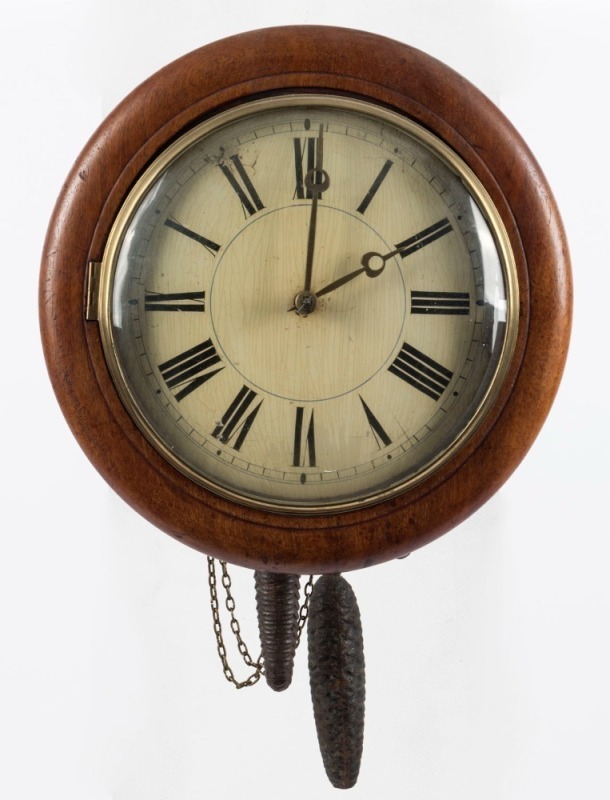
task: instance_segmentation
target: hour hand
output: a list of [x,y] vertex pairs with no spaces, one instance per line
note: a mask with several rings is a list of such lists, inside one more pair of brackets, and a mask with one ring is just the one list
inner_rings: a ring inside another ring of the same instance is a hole
[[306,316],[314,310],[316,306],[317,299],[350,282],[363,273],[372,278],[376,277],[382,273],[388,260],[401,251],[396,251],[383,255],[372,251],[364,254],[361,260],[361,267],[338,278],[316,292],[306,291],[300,292],[297,296],[294,304],[288,311],[296,311],[299,315]]
[[332,282],[315,293],[316,298],[325,295],[349,282],[363,273],[372,278],[379,276],[383,271],[387,262],[395,256],[404,258],[417,252],[427,245],[450,232],[452,227],[448,219],[444,218],[402,242],[393,250],[384,254],[373,251],[369,251],[362,256],[360,268]]
[[350,282],[363,273],[372,278],[379,276],[384,270],[386,261],[396,254],[397,250],[385,255],[374,252],[369,252],[364,255],[361,260],[361,267],[333,281],[315,293],[317,298],[321,297]]

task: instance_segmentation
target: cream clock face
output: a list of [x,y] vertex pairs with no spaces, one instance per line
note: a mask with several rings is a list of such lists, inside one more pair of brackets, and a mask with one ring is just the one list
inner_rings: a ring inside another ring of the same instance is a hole
[[115,382],[130,413],[154,446],[181,471],[214,491],[247,504],[296,513],[347,509],[376,502],[417,483],[451,457],[478,425],[501,384],[511,356],[518,307],[513,260],[499,216],[476,178],[439,140],[399,116],[365,103],[325,96],[284,96],[250,103],[209,120],[172,145],[138,182],[116,220],[103,260],[100,317],[105,351]]

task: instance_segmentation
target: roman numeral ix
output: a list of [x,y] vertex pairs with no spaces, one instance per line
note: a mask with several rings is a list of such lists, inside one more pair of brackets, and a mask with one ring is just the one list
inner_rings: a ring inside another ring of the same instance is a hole
[[174,396],[177,401],[181,401],[199,387],[223,369],[225,367],[211,368],[222,361],[209,338],[207,340],[170,359],[159,366],[160,373],[169,389],[178,389]]
[[168,293],[146,292],[145,297],[145,311],[169,311],[174,312],[178,311],[201,312],[205,310],[205,291],[198,291],[196,292]]
[[446,389],[453,376],[451,371],[408,344],[404,343],[397,357],[388,369],[390,372],[432,399],[438,400]]

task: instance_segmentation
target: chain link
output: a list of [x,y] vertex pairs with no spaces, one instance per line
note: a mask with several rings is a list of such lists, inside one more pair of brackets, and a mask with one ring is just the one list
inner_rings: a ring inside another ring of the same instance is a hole
[[314,576],[310,575],[307,582],[304,587],[304,600],[299,610],[299,619],[296,639],[295,650],[299,647],[302,632],[307,621],[309,610],[310,600],[313,589],[314,581]]
[[[237,680],[232,669],[229,665],[220,616],[220,605],[218,595],[218,583],[215,565],[215,560],[211,557],[207,557],[208,567],[208,578],[210,593],[210,599],[213,621],[213,628],[217,644],[217,651],[222,664],[224,676],[227,680],[239,689],[255,685],[259,680],[264,671],[264,665],[262,661],[262,653],[255,662],[251,656],[241,634],[240,624],[235,615],[236,605],[231,591],[232,585],[226,562],[219,561],[222,573],[221,581],[225,594],[225,607],[230,617],[230,628],[235,638],[238,650],[245,664],[255,670],[243,681]],[[311,574],[304,588],[304,601],[300,608],[296,640],[296,648],[299,645],[302,631],[306,623],[314,579]]]
[[222,576],[221,582],[226,594],[225,606],[230,616],[230,628],[236,639],[239,652],[247,666],[254,668],[254,672],[244,681],[238,681],[235,677],[234,673],[228,662],[220,617],[220,606],[218,596],[215,562],[213,558],[208,557],[208,574],[213,622],[213,628],[217,644],[217,651],[223,667],[223,672],[226,679],[239,689],[254,685],[258,682],[263,671],[263,667],[260,655],[258,660],[254,662],[241,635],[239,623],[235,616],[235,602],[231,592],[231,580],[227,570],[226,562],[220,561]]

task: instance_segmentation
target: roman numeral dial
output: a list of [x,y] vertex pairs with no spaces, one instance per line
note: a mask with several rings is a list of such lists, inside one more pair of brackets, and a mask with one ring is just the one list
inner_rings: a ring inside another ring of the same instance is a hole
[[442,219],[396,245],[396,249],[398,253],[403,259],[424,248],[446,235],[450,233],[453,229],[451,224],[447,218]]
[[435,361],[425,354],[405,342],[396,358],[389,368],[389,371],[423,394],[438,401],[447,388],[453,376],[453,372]]
[[364,214],[378,191],[393,165],[392,161],[388,159],[384,164],[379,173],[376,177],[368,191],[359,205],[357,210],[360,214]]
[[369,426],[377,444],[378,448],[389,446],[392,442],[389,436],[386,432],[378,419],[361,396],[359,397]]
[[312,410],[306,415],[304,406],[296,408],[293,460],[292,465],[296,467],[308,466],[311,467],[316,467],[316,453],[314,419],[314,411]]
[[145,311],[157,311],[176,312],[180,311],[193,312],[201,312],[205,311],[205,291],[197,291],[193,292],[169,293],[146,292],[145,297]]
[[432,137],[389,111],[330,95],[289,94],[235,105],[189,131],[148,172],[141,207],[127,206],[110,270],[91,294],[106,292],[107,276],[117,284],[105,310],[113,328],[108,352],[116,348],[118,367],[111,376],[128,384],[120,395],[135,408],[134,419],[179,472],[231,503],[254,506],[270,513],[332,514],[380,503],[425,479],[460,446],[473,418],[492,394],[494,376],[511,374],[502,362],[510,308],[503,281],[502,248],[490,258],[499,231],[487,225],[491,212],[478,189],[470,194],[471,171],[459,172],[441,145],[436,156]]
[[222,370],[222,366],[216,366],[221,363],[221,359],[210,339],[207,340],[175,356],[159,365],[159,370],[164,381],[169,389],[173,390],[175,399],[180,402]]
[[[295,179],[296,179],[294,196],[298,199],[313,199],[313,193],[311,186],[308,186],[305,179],[306,175],[315,169],[319,153],[319,138],[311,136],[306,138],[298,137],[293,139],[294,149]],[[318,192],[320,197],[323,192]]]
[[238,154],[230,157],[230,164],[226,163],[219,164],[219,167],[222,172],[240,201],[243,209],[246,216],[252,216],[265,207],[258,193],[253,184],[247,171]]
[[244,385],[240,390],[224,413],[220,421],[213,429],[212,436],[222,443],[231,445],[236,451],[240,451],[247,437],[258,414],[263,401],[258,396],[254,390]]
[[447,315],[468,315],[470,312],[470,294],[466,292],[415,291],[411,291],[411,314],[418,314]]
[[220,250],[221,246],[215,242],[199,233],[181,224],[174,219],[169,218],[164,221],[165,226],[187,238],[192,240],[200,244],[213,255],[214,255]]

